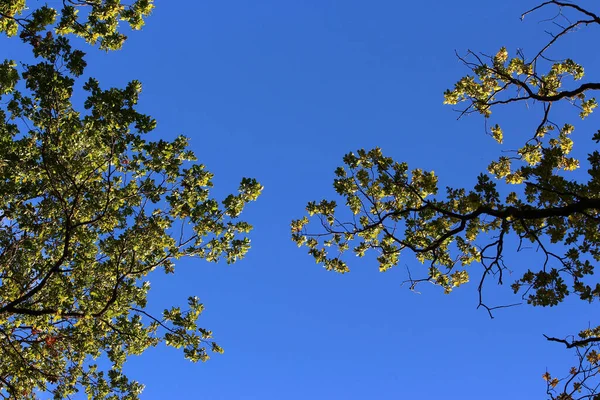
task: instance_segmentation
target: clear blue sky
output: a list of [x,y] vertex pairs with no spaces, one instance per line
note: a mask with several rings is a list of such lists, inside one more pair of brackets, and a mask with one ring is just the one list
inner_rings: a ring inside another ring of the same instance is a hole
[[[107,54],[90,52],[88,73],[97,77],[103,86],[121,86],[133,78],[144,84],[140,107],[159,121],[154,138],[185,134],[202,162],[215,174],[215,195],[233,192],[242,176],[256,177],[265,187],[263,196],[243,214],[255,227],[249,256],[232,266],[188,260],[178,262],[176,276],[154,275],[151,305],[157,309],[172,304],[184,304],[188,295],[198,295],[207,307],[200,324],[212,331],[225,352],[204,364],[189,364],[176,349],[157,348],[127,362],[127,372],[147,385],[143,399],[414,399],[508,399],[544,398],[545,384],[541,377],[547,367],[563,374],[571,366],[571,353],[543,340],[542,333],[564,336],[588,325],[592,310],[573,301],[554,309],[535,309],[523,306],[499,312],[493,321],[485,311],[477,310],[476,285],[470,283],[448,297],[436,288],[424,287],[420,296],[401,286],[407,267],[418,270],[419,264],[407,254],[397,269],[381,274],[373,262],[353,262],[351,273],[342,276],[325,271],[289,239],[289,220],[303,216],[306,201],[333,196],[333,171],[345,153],[360,148],[382,147],[384,153],[413,166],[437,171],[442,185],[471,186],[477,174],[502,150],[484,132],[483,119],[474,116],[456,122],[457,114],[442,104],[444,90],[467,72],[458,62],[453,51],[480,50],[492,55],[504,44],[512,54],[519,47],[531,55],[546,38],[537,16],[520,23],[519,15],[536,1],[426,1],[422,2],[335,0],[223,0],[219,1],[159,1],[142,32],[133,33],[122,51]],[[506,111],[515,135],[530,135],[536,116],[520,112],[516,118]],[[578,49],[593,45],[590,35],[569,39]],[[532,259],[527,253],[512,257],[516,272]],[[590,71],[600,63],[595,53],[581,61]],[[489,293],[510,301],[509,286]]]

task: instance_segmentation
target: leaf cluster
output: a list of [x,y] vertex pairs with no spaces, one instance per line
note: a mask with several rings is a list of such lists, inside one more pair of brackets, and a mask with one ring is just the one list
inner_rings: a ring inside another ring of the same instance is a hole
[[[186,310],[171,306],[159,318],[148,312],[149,274],[158,269],[173,274],[177,258],[195,257],[212,262],[223,260],[230,264],[243,257],[249,248],[251,225],[239,218],[246,205],[258,197],[263,187],[253,179],[243,178],[237,192],[220,201],[211,196],[212,176],[188,148],[188,139],[182,136],[169,140],[150,141],[146,137],[156,127],[156,120],[136,110],[142,86],[137,80],[122,88],[104,88],[92,77],[81,85],[87,95],[82,112],[75,109],[71,98],[86,66],[83,52],[73,49],[63,33],[74,33],[109,49],[118,45],[115,21],[120,18],[137,25],[152,3],[139,0],[127,8],[118,1],[65,2],[66,7],[80,5],[91,8],[85,23],[60,21],[57,29],[62,35],[46,35],[32,47],[37,63],[19,66],[9,59],[0,64],[0,326],[0,396],[7,398],[34,398],[44,391],[59,400],[80,391],[95,399],[137,399],[144,386],[123,374],[123,365],[128,356],[141,354],[148,348],[162,343],[183,350],[184,356],[191,361],[207,361],[210,352],[224,351],[212,340],[212,333],[197,324],[204,306],[195,297],[190,297]],[[45,6],[33,12],[23,30],[35,34],[54,22],[55,12]],[[1,3],[3,14],[17,15],[25,6],[24,2]],[[3,17],[4,31],[15,34],[8,21],[17,20]]]
[[[438,188],[438,177],[434,172],[408,168],[408,164],[385,157],[380,149],[362,150],[344,155],[344,165],[337,169],[333,186],[339,198],[308,202],[306,216],[291,222],[292,239],[328,270],[344,273],[349,271],[349,253],[359,257],[374,253],[380,272],[399,265],[402,254],[411,253],[426,266],[417,278],[409,271],[411,290],[424,281],[440,286],[446,294],[471,280],[478,281],[479,304],[489,312],[506,305],[488,306],[481,295],[490,276],[503,285],[506,272],[516,273],[517,277],[511,284],[512,290],[533,306],[557,306],[571,294],[586,303],[597,303],[600,298],[600,284],[593,276],[600,257],[600,155],[596,145],[600,140],[600,131],[580,138],[576,143],[588,150],[587,159],[581,160],[572,156],[574,125],[569,121],[553,123],[553,111],[558,103],[566,103],[578,108],[581,120],[589,117],[598,105],[591,93],[600,89],[600,82],[585,82],[584,67],[570,59],[557,60],[546,55],[551,46],[574,30],[600,23],[598,15],[572,2],[548,0],[526,12],[525,16],[543,8],[557,8],[557,18],[550,20],[557,32],[552,32],[548,42],[533,58],[527,59],[520,49],[513,58],[504,46],[493,57],[471,52],[458,58],[470,71],[444,94],[444,104],[467,105],[457,111],[462,115],[477,113],[489,122],[494,108],[506,105],[527,105],[541,113],[537,127],[517,150],[506,151],[477,176],[477,184],[470,188]],[[564,380],[544,374],[551,399],[599,399],[597,391],[600,368],[600,332],[596,327],[580,331],[579,339],[546,338],[575,350],[578,364]],[[511,248],[517,252],[533,247],[540,257],[527,265],[505,265],[506,255]],[[489,134],[501,146],[507,134],[499,123],[490,124]],[[588,171],[578,171],[584,164]]]
[[36,47],[43,39],[42,32],[54,32],[59,35],[65,35],[72,34],[80,37],[90,44],[99,44],[99,49],[110,50],[120,49],[127,38],[120,28],[120,23],[124,21],[131,29],[140,30],[144,24],[145,19],[151,12],[154,6],[152,0],[135,0],[129,3],[119,0],[64,0],[60,9],[47,5],[39,7],[28,13],[28,2],[24,0],[3,0],[0,4],[0,33],[4,33],[8,36],[14,36],[20,34],[20,38]]

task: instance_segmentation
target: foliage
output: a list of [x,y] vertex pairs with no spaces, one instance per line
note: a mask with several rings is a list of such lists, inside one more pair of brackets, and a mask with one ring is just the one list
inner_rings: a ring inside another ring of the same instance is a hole
[[[506,48],[502,48],[492,57],[469,51],[466,57],[458,57],[472,71],[445,92],[445,104],[467,103],[461,114],[479,113],[489,120],[494,108],[502,105],[527,103],[542,114],[537,128],[519,149],[490,163],[487,172],[479,175],[473,189],[447,188],[441,194],[435,172],[413,169],[384,155],[380,149],[362,150],[344,156],[344,165],[335,171],[334,189],[343,199],[345,207],[339,207],[335,201],[324,200],[307,204],[308,216],[292,222],[292,238],[300,246],[306,246],[310,255],[329,270],[344,273],[349,271],[346,252],[360,257],[375,252],[381,272],[398,265],[402,252],[411,252],[428,267],[422,277],[409,280],[412,288],[425,281],[441,286],[446,293],[468,282],[473,274],[471,264],[480,264],[484,269],[478,284],[479,304],[491,313],[495,307],[486,305],[481,295],[487,278],[494,276],[501,285],[508,267],[504,264],[507,239],[515,237],[518,252],[531,243],[543,255],[537,266],[525,267],[510,287],[532,306],[555,306],[572,294],[584,302],[597,303],[600,298],[600,283],[592,277],[600,255],[600,154],[594,145],[600,141],[600,131],[580,139],[590,151],[585,161],[571,156],[574,126],[568,122],[556,123],[551,120],[551,110],[566,101],[579,108],[581,118],[587,118],[598,104],[590,93],[600,89],[600,83],[579,83],[584,77],[584,68],[571,59],[552,61],[547,53],[551,46],[573,30],[589,25],[600,24],[599,16],[575,4],[551,0],[540,4],[523,15],[553,7],[558,9],[558,18],[566,17],[568,25],[552,21],[560,29],[532,59],[526,59],[521,51],[511,58]],[[548,396],[554,399],[597,399],[600,368],[600,326],[581,330],[577,338],[548,338],[576,351],[578,363],[562,380],[545,373]],[[495,123],[488,131],[498,143],[503,143],[503,128]],[[317,230],[310,230],[310,217],[319,221]],[[577,171],[582,163],[587,167],[587,174]]]
[[73,34],[81,37],[91,44],[99,43],[100,48],[106,50],[120,49],[126,39],[126,35],[119,30],[119,22],[124,21],[133,29],[139,30],[144,24],[144,19],[153,10],[153,0],[135,0],[130,4],[125,4],[120,0],[62,0],[63,7],[59,10],[46,5],[33,10],[30,15],[24,16],[28,11],[26,0],[1,0],[0,5],[0,31],[9,36],[15,36],[21,28],[21,38],[37,46],[42,40],[40,33],[57,22],[54,28],[55,32],[60,35]]
[[[34,11],[27,20],[13,18],[26,7],[24,1],[0,1],[2,30],[14,36],[18,25],[22,27],[21,39],[30,45],[38,61],[28,66],[6,60],[0,66],[0,304],[0,395],[4,398],[37,398],[46,392],[59,400],[81,390],[93,399],[137,398],[144,386],[128,378],[121,369],[128,356],[142,353],[149,347],[162,343],[182,350],[190,361],[207,360],[209,351],[223,351],[211,338],[211,332],[196,325],[203,306],[196,297],[189,297],[187,310],[171,306],[159,317],[147,312],[148,274],[157,268],[173,274],[175,260],[186,256],[230,263],[244,256],[249,247],[250,224],[238,218],[247,203],[256,199],[262,188],[254,179],[243,178],[238,193],[227,196],[221,203],[210,196],[212,174],[195,161],[194,154],[187,149],[188,140],[181,136],[172,141],[148,141],[144,137],[156,127],[154,119],[135,110],[142,84],[134,80],[125,87],[104,89],[93,77],[77,85],[85,69],[84,52],[72,48],[64,33],[74,33],[107,49],[119,47],[124,37],[115,29],[120,18],[139,28],[142,16],[150,10],[152,3],[140,0],[129,7],[110,1],[67,1],[60,21],[53,26],[56,11],[44,6]],[[87,22],[81,23],[68,14],[74,5],[90,5]],[[74,91],[88,92],[83,111],[76,111],[72,102]]]

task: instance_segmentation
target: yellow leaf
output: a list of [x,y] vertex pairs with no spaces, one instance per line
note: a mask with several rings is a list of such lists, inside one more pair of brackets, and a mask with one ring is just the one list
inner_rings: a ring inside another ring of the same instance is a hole
[[545,381],[549,381],[551,378],[550,374],[547,372],[543,374],[542,377]]

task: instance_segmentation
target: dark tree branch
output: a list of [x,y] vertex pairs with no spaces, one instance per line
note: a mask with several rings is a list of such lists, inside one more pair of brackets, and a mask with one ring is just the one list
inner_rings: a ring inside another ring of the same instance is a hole
[[570,341],[570,342],[564,339],[560,339],[555,337],[550,337],[544,334],[543,336],[549,341],[558,342],[564,344],[568,349],[576,347],[582,347],[588,344],[593,343],[600,343],[600,337],[592,337],[580,340],[576,340]]

